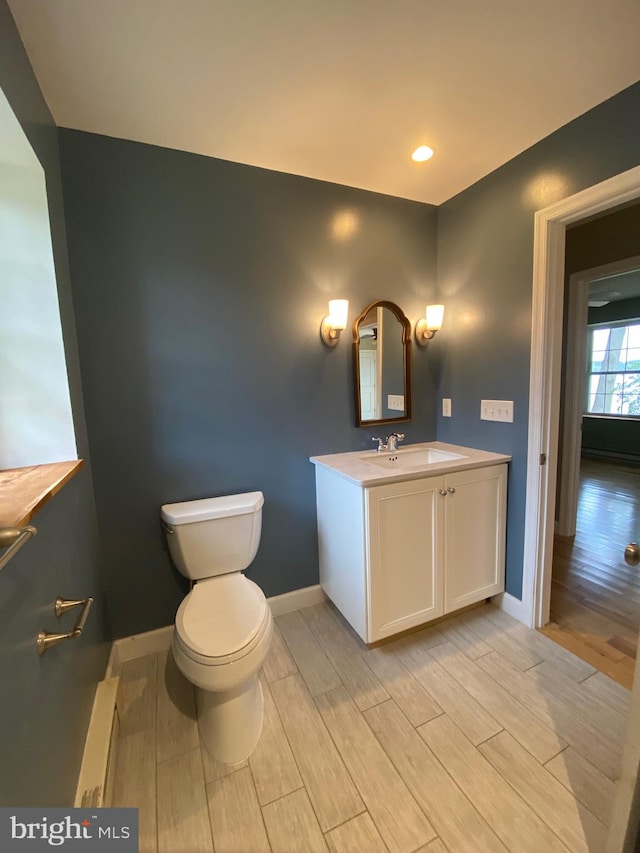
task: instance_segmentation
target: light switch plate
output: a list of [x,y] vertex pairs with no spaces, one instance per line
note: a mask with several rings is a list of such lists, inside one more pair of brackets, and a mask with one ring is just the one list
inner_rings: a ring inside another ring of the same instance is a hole
[[480,416],[482,420],[488,420],[513,423],[514,414],[514,405],[513,401],[497,400],[481,400],[481,412]]
[[443,417],[451,417],[451,398],[443,398],[442,403],[442,413]]
[[404,411],[404,395],[388,395],[388,408],[391,410]]

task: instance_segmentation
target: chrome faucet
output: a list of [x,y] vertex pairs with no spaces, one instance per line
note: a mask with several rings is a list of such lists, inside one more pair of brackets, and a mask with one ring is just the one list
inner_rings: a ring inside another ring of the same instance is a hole
[[385,438],[384,443],[381,438],[373,437],[372,441],[378,441],[377,453],[391,452],[398,451],[398,442],[404,440],[404,434],[396,433],[392,433]]
[[404,434],[394,432],[389,435],[386,440],[387,442],[387,451],[394,451],[398,450],[398,443],[404,440]]

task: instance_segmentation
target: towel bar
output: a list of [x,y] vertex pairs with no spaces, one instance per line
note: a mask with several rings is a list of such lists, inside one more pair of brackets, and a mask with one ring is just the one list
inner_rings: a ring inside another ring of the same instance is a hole
[[2,570],[14,555],[29,538],[36,535],[37,529],[32,526],[27,526],[23,527],[0,527],[0,548],[6,549],[0,558],[0,570]]
[[74,600],[57,597],[54,606],[54,611],[57,618],[59,618],[66,612],[75,607],[82,607],[81,611],[72,630],[65,633],[48,633],[41,630],[37,636],[37,646],[38,654],[41,655],[50,648],[67,639],[74,639],[82,634],[91,606],[94,600],[91,596],[84,599]]

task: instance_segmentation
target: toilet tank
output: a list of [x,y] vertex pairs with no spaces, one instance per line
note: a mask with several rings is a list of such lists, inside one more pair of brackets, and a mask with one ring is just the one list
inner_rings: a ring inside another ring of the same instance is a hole
[[194,580],[198,580],[245,570],[254,560],[260,542],[263,495],[260,491],[249,493],[162,505],[161,514],[171,555],[176,566],[182,574]]

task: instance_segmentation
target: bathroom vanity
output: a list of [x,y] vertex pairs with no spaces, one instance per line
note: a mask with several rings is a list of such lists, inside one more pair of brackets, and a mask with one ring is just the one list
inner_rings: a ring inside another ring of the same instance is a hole
[[392,453],[352,452],[310,458],[315,467],[320,575],[320,584],[327,595],[366,643],[373,643],[504,591],[507,464],[510,456],[435,442],[407,446]]

